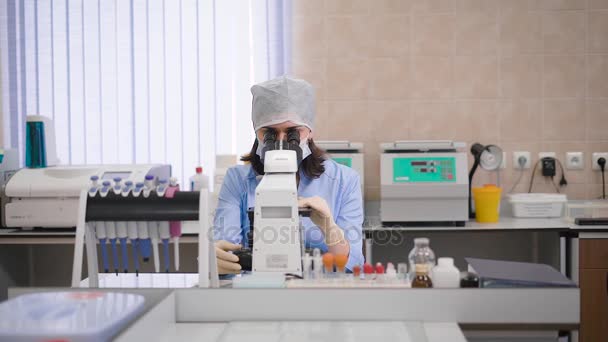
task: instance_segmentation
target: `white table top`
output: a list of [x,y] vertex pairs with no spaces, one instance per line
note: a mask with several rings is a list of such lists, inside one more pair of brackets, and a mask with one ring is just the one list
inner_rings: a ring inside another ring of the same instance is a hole
[[372,340],[406,342],[423,341],[434,342],[445,341],[462,342],[467,341],[456,323],[438,323],[404,322],[393,321],[389,322],[349,321],[302,321],[266,322],[252,322],[208,323],[176,323],[167,328],[160,341],[190,341],[194,340],[209,341],[236,342],[247,341],[251,342],[266,341],[339,341],[368,342]]

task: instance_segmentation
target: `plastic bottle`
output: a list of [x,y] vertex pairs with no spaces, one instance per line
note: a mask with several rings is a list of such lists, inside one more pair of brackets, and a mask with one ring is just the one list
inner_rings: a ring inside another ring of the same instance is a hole
[[413,279],[415,275],[415,264],[427,264],[427,272],[435,266],[436,262],[435,254],[429,246],[429,238],[415,238],[414,240],[415,246],[409,254],[408,258],[409,262],[409,267],[411,274],[409,279]]
[[202,189],[208,189],[209,187],[209,181],[208,176],[203,173],[203,168],[199,166],[199,167],[196,168],[196,174],[191,177],[190,178],[190,190],[193,191],[199,191]]
[[458,288],[460,284],[460,271],[454,266],[454,262],[453,258],[438,258],[438,265],[432,269],[432,274],[433,284],[435,288]]

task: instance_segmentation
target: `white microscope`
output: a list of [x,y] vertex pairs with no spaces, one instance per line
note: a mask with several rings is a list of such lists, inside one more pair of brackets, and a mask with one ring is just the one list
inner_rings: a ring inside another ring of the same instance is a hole
[[296,151],[279,149],[265,152],[264,165],[264,176],[256,189],[256,196],[254,214],[254,241],[252,255],[252,274],[287,274],[302,275],[303,236],[300,227],[296,174],[298,167]]

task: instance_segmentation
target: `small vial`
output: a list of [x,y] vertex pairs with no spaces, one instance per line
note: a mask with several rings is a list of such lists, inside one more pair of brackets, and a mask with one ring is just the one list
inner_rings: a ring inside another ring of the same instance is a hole
[[119,185],[118,186],[122,187],[122,178],[120,177],[115,177],[116,178],[113,178],[114,184],[115,186]]
[[98,188],[93,186],[89,188],[88,193],[89,197],[95,197],[96,193],[97,195]]
[[139,196],[141,193],[144,186],[144,184],[142,183],[136,183],[135,187],[132,192],[134,198],[135,197],[139,197]]
[[150,190],[154,189],[155,185],[155,181],[154,183],[155,177],[152,175],[146,175],[145,178],[144,184],[145,188],[149,189]]
[[407,263],[398,263],[397,268],[397,274],[398,278],[403,280],[407,279]]
[[133,186],[133,182],[131,181],[127,181],[123,184],[125,184],[122,190],[122,195],[123,197],[127,197],[131,191]]
[[96,175],[94,175],[90,177],[91,185],[91,187],[99,187],[99,177]]
[[150,195],[152,189],[147,187],[148,186],[144,186],[143,189],[142,194],[144,198],[148,198]]
[[111,182],[109,181],[104,181],[100,190],[99,191],[101,197],[106,197],[108,194],[110,190]]
[[167,187],[167,180],[165,179],[159,179],[158,183],[159,183],[157,187],[156,188],[156,192],[158,197],[164,197]]
[[360,265],[357,265],[353,266],[353,275],[355,280],[359,280],[361,276],[361,267]]
[[120,177],[116,177],[113,179],[114,181],[113,191],[115,195],[120,195],[122,191],[122,178]]

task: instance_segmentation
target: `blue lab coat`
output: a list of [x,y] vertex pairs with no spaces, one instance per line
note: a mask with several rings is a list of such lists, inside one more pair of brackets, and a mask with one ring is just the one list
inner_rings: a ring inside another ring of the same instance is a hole
[[[309,178],[301,170],[298,191],[298,197],[309,197],[318,196],[323,198],[328,203],[336,223],[345,233],[345,237],[350,244],[350,253],[346,267],[351,270],[354,265],[362,265],[364,261],[362,250],[362,243],[363,239],[362,226],[364,217],[359,175],[352,169],[329,159],[324,161],[325,171],[318,179]],[[247,239],[244,239],[250,229],[247,209],[255,207],[255,190],[261,179],[250,165],[237,165],[228,170],[221,188],[214,220],[214,240],[226,240],[233,243],[247,245]],[[317,226],[308,218],[302,218],[302,224],[305,230],[306,248],[320,248],[322,252],[327,252],[327,247],[324,241],[324,237]]]

